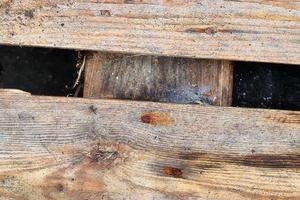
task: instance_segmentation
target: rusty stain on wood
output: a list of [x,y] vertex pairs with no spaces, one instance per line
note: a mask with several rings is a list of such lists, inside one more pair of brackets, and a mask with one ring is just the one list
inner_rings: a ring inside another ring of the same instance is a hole
[[149,112],[147,113],[143,113],[141,117],[141,121],[144,123],[150,124],[153,125],[170,125],[174,123],[175,123],[175,121],[168,113],[158,112]]
[[177,168],[169,167],[165,167],[163,170],[164,174],[168,176],[171,176],[177,178],[181,178],[183,174],[182,170]]

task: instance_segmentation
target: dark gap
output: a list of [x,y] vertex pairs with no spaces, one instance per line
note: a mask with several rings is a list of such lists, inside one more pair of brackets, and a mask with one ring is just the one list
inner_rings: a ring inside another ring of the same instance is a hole
[[244,62],[237,62],[235,66],[234,73],[233,105],[234,106],[242,107],[261,108],[281,109],[290,110],[300,110],[300,66],[295,65],[275,64],[262,63]]
[[[78,52],[70,50],[54,49],[45,48],[17,47],[0,46],[0,88],[5,88],[20,89],[31,93],[35,95],[62,96],[73,96],[76,92],[80,91],[78,96],[82,97],[82,80],[80,90],[74,89],[72,87],[77,77],[77,70],[76,65],[78,61]],[[233,106],[257,108],[266,108],[292,110],[300,110],[300,66],[293,65],[275,64],[247,62],[236,62],[234,74]]]
[[16,47],[0,46],[0,87],[3,88],[20,89],[31,93],[35,95],[62,96],[70,96],[74,95],[76,89],[72,89],[75,80],[77,76],[76,64],[78,57],[78,52],[70,50],[52,49],[46,48]]

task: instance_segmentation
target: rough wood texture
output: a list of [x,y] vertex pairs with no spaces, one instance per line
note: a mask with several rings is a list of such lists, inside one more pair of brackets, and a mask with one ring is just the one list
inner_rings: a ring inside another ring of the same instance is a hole
[[185,103],[200,103],[224,106],[230,106],[232,101],[233,73],[233,67],[229,61],[204,60],[196,59],[178,58],[147,56],[139,56],[119,54],[101,53],[96,52],[87,56],[85,72],[85,80],[84,97],[124,99],[145,100],[164,102]]
[[300,198],[300,112],[232,108],[210,107],[143,102],[42,97],[33,97],[25,93],[14,93],[0,90],[0,199],[33,199],[46,200],[69,199],[77,200],[120,199],[190,199],[238,200],[249,199],[286,199],[295,200]]
[[272,62],[296,64],[300,64],[300,4],[298,0],[281,1],[259,0],[244,0],[240,1],[210,0],[171,1],[163,0],[79,0],[75,1],[65,0],[24,0],[20,1],[0,0],[0,44],[56,47],[106,51],[125,52],[144,54],[191,57],[230,60],[238,60]]

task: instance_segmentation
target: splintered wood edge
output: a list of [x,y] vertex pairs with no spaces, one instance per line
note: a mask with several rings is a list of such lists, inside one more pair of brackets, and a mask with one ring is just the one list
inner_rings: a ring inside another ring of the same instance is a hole
[[198,0],[183,3],[170,1],[149,0],[139,1],[98,1],[84,0],[73,2],[66,0],[54,0],[50,1],[36,0],[13,1],[3,0],[0,3],[0,44],[7,45],[30,46],[117,52],[150,55],[157,55],[213,59],[295,64],[300,64],[300,11],[299,1],[295,0],[280,2],[264,0],[227,1],[217,0]]

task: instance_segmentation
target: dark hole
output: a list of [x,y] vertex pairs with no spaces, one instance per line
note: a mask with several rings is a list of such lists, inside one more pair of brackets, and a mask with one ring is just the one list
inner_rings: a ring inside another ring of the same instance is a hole
[[[0,77],[1,78],[3,68],[0,62]],[[0,79],[0,83],[1,83],[1,79]]]
[[233,106],[245,107],[260,108],[284,109],[289,110],[300,110],[300,66],[293,65],[275,64],[260,63],[242,62],[237,62],[235,66],[234,77],[233,104]]
[[35,95],[63,96],[72,95],[76,92],[72,88],[77,75],[76,65],[78,52],[67,50],[56,49],[20,47],[14,47],[0,46],[0,87],[5,88],[20,89],[31,93]]

